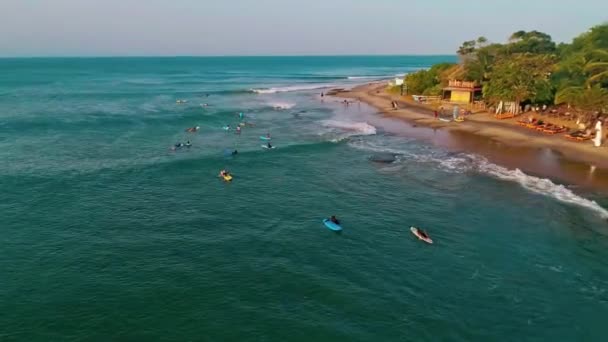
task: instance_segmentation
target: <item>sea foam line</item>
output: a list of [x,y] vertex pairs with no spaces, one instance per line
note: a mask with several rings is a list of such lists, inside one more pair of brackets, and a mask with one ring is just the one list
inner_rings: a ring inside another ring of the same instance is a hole
[[333,86],[332,84],[311,84],[307,85],[297,85],[281,87],[262,88],[258,89],[251,89],[252,92],[259,94],[271,94],[285,92],[292,92],[296,91],[309,90],[329,88]]
[[436,163],[443,171],[460,173],[471,171],[475,171],[503,181],[515,182],[525,189],[534,193],[550,197],[567,204],[579,206],[590,210],[596,213],[605,219],[608,219],[608,210],[599,205],[597,202],[585,198],[575,193],[563,185],[555,183],[549,179],[529,175],[518,169],[511,169],[489,162],[486,158],[476,155],[461,153],[451,156],[439,155],[431,153],[425,154],[419,154],[386,146],[379,146],[372,143],[361,141],[354,141],[349,144],[356,148],[376,152],[389,152],[403,155],[403,160],[412,160],[425,163],[429,162]]

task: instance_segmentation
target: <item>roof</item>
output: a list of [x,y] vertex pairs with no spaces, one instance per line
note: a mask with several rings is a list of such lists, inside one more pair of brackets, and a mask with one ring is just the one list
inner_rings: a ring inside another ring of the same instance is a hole
[[463,87],[444,87],[443,90],[456,91],[463,91],[470,92],[481,91],[482,89],[482,87],[481,86],[477,86],[473,88]]

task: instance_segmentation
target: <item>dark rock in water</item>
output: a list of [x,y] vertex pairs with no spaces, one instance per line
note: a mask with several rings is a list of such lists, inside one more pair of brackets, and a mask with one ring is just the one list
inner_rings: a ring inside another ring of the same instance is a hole
[[377,153],[369,157],[369,160],[373,162],[382,163],[392,163],[396,161],[396,156],[397,158],[398,154],[390,153]]

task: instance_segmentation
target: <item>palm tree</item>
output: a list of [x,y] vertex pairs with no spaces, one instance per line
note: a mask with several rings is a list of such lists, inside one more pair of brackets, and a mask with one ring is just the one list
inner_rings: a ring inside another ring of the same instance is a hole
[[482,47],[486,45],[488,43],[488,39],[486,37],[482,36],[480,36],[479,38],[478,36],[476,43],[478,47]]
[[565,88],[557,92],[555,98],[555,104],[566,104],[575,106],[575,108],[585,111],[605,110],[608,106],[608,90],[597,85],[592,87],[571,87]]
[[564,104],[568,104],[568,106],[577,105],[582,97],[583,92],[584,94],[585,88],[583,87],[567,87],[557,92],[555,96],[555,101],[554,101],[556,105]]
[[590,85],[607,80],[608,80],[608,50],[604,50],[598,49],[590,53],[590,61],[585,65],[584,69],[589,75],[587,82]]

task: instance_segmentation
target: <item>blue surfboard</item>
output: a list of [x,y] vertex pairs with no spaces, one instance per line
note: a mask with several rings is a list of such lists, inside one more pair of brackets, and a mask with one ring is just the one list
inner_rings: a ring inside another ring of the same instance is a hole
[[328,219],[324,219],[323,222],[328,229],[335,231],[341,231],[342,229],[343,228],[339,225],[334,223]]
[[272,139],[266,136],[260,136],[260,139],[263,140],[270,140]]

